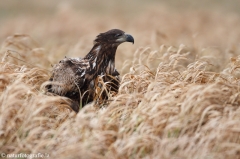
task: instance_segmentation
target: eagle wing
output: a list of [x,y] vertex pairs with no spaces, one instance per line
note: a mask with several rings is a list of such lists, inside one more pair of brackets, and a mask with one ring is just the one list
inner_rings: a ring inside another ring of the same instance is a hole
[[49,91],[56,94],[63,96],[67,95],[67,94],[71,93],[71,94],[75,92],[75,93],[79,92],[85,81],[85,74],[88,67],[89,69],[89,61],[79,58],[66,58],[65,56],[65,59],[61,60],[59,63],[54,65],[53,68],[52,75],[50,79],[50,81],[52,81],[50,88],[49,86]]

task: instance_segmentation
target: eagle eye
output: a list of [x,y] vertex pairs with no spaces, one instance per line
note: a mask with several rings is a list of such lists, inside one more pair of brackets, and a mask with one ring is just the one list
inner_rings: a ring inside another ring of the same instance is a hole
[[119,37],[123,34],[116,34],[115,37]]

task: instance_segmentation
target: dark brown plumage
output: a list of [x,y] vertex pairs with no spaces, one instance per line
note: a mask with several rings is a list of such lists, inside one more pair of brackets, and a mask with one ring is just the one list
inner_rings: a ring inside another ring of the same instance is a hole
[[117,92],[119,87],[119,74],[115,67],[115,56],[117,48],[121,43],[126,42],[130,42],[134,43],[134,40],[132,36],[118,29],[113,29],[103,33],[99,34],[94,41],[94,46],[87,55],[83,58],[68,58],[66,57],[57,64],[54,64],[51,79],[50,77],[51,84],[47,86],[48,91],[58,95],[63,96],[70,98],[72,102],[71,106],[74,111],[78,112],[80,107],[82,107],[88,103],[98,99],[107,99],[107,92],[111,91],[113,92]]

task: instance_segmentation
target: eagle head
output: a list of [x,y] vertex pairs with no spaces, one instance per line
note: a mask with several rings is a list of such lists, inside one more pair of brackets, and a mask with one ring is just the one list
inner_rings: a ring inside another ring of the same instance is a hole
[[132,42],[134,45],[134,39],[130,34],[126,34],[124,31],[117,29],[114,29],[110,30],[104,33],[100,33],[96,38],[94,41],[94,44],[98,43],[102,43],[113,44],[118,46],[120,44],[124,42]]

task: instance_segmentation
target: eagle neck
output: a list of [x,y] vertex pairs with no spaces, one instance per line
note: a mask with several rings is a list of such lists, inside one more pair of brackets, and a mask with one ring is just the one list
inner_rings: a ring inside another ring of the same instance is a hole
[[96,70],[96,72],[98,75],[107,74],[112,74],[112,73],[115,69],[115,57],[116,51],[118,46],[117,45],[103,44],[95,44],[91,50],[86,56],[85,59],[88,59],[90,63],[92,70]]

